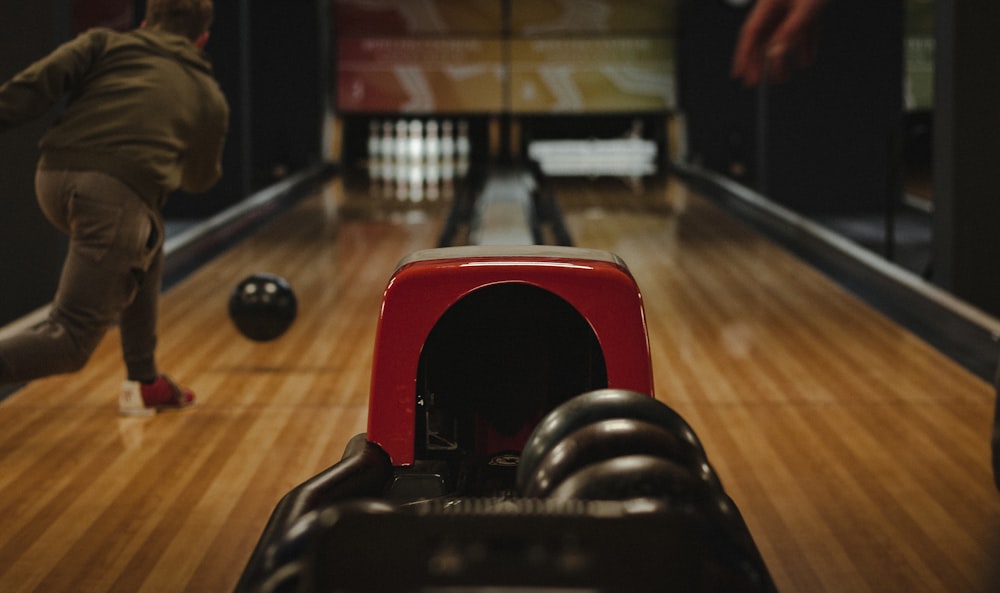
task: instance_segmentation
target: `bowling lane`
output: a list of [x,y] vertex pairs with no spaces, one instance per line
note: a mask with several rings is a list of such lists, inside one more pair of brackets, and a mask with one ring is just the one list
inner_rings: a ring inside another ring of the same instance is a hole
[[[697,430],[727,490],[739,505],[782,591],[996,591],[1000,582],[993,560],[1000,545],[1000,510],[988,467],[990,388],[769,241],[720,212],[705,198],[677,181],[647,181],[640,192],[616,179],[560,180],[554,186],[576,245],[614,250],[628,262],[644,294],[658,397],[676,407]],[[400,256],[437,244],[445,215],[440,206],[373,196],[368,189],[335,179],[173,287],[163,298],[160,365],[200,395],[196,409],[144,419],[119,419],[115,401],[121,373],[116,333],[108,334],[90,365],[79,374],[33,382],[0,405],[0,591],[232,591],[278,499],[292,488],[341,458],[347,439],[364,430],[373,336],[382,290]],[[242,277],[261,270],[283,275],[297,292],[300,316],[286,335],[274,343],[254,344],[236,334],[225,314],[229,291]]]
[[[0,591],[232,591],[275,504],[291,488],[340,459],[347,440],[365,429],[371,353],[381,294],[390,273],[402,255],[435,245],[441,222],[414,209],[364,217],[338,179],[308,197],[260,231],[209,262],[169,290],[162,300],[160,367],[197,391],[196,408],[145,419],[118,417],[116,399],[122,375],[116,331],[106,337],[88,368],[78,374],[35,381],[0,403]],[[245,276],[262,270],[285,276],[297,294],[300,316],[285,335],[273,343],[253,344],[236,333],[226,314],[229,291]]]
[[652,183],[638,194],[616,179],[555,182],[566,223],[578,246],[613,250],[627,261],[644,295],[658,398],[674,406],[696,429],[726,488],[741,509],[781,591],[996,591],[1000,585],[995,559],[1000,546],[1000,502],[990,474],[989,444],[993,399],[991,387],[763,237],[728,216],[679,181]]

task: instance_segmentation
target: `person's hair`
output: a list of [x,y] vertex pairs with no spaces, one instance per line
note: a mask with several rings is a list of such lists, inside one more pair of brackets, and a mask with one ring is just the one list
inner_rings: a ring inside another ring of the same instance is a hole
[[195,41],[202,33],[208,31],[214,16],[213,0],[147,0],[145,22],[147,27],[166,31],[184,36]]

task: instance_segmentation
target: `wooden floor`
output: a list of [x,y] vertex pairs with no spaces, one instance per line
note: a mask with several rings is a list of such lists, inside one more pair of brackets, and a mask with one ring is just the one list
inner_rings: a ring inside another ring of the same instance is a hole
[[[658,398],[674,406],[697,431],[728,492],[739,506],[782,593],[934,592],[995,593],[1000,589],[1000,495],[993,487],[988,448],[993,401],[990,387],[762,237],[727,216],[680,182],[653,183],[637,196],[616,179],[559,184],[561,206],[577,246],[612,250],[627,261],[644,295]],[[33,382],[0,405],[0,592],[212,592],[232,590],[277,500],[290,489],[340,459],[346,440],[365,429],[370,360],[381,292],[399,257],[436,244],[444,208],[376,207],[333,181],[253,236],[205,265],[168,292],[162,301],[161,367],[198,391],[196,408],[146,419],[119,418],[115,401],[122,373],[115,334],[109,334],[90,365],[79,374]],[[238,336],[225,317],[228,292],[244,275],[259,271],[278,273],[289,279],[299,297],[300,317],[287,335],[271,344],[253,344]]]

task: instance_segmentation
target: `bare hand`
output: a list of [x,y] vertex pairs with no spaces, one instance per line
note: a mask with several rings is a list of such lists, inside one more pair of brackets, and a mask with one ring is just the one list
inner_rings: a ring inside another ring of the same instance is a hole
[[815,59],[818,31],[818,17],[828,0],[758,0],[741,29],[733,59],[732,76],[742,80],[748,86],[755,86],[763,81],[778,82],[786,80],[793,70],[810,65]]

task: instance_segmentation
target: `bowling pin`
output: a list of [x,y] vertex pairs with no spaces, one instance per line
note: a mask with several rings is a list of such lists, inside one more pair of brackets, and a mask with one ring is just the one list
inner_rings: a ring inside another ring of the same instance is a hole
[[456,142],[456,176],[463,177],[467,174],[469,166],[469,160],[471,148],[470,144],[468,124],[467,120],[459,120]]
[[380,161],[380,166],[378,175],[379,179],[383,185],[383,196],[391,196],[392,192],[392,183],[394,176],[393,159],[384,156]]
[[410,162],[409,170],[408,187],[409,197],[411,202],[419,202],[423,200],[424,194],[424,167],[422,162],[418,160],[414,160]]
[[394,142],[395,156],[397,160],[402,160],[406,158],[408,154],[408,140],[409,136],[408,132],[409,128],[406,120],[400,119],[395,123],[395,135]]
[[441,125],[440,154],[442,159],[450,159],[454,157],[455,151],[455,143],[453,122],[450,120],[444,120]]
[[454,159],[452,155],[445,158],[442,157],[440,171],[441,197],[447,200],[453,198],[455,194],[454,189]]
[[381,147],[380,130],[381,125],[378,119],[374,119],[369,121],[369,132],[367,144],[368,154],[368,159],[376,159],[382,155]]
[[384,160],[392,160],[394,153],[394,147],[393,136],[394,130],[392,122],[389,120],[382,121],[382,132],[380,153]]
[[439,162],[436,160],[428,160],[426,164],[426,196],[429,201],[437,200],[440,196],[440,190],[441,174]]
[[459,159],[468,158],[470,154],[470,146],[468,122],[465,120],[460,120],[458,124],[457,137],[455,143],[455,151]]
[[[395,199],[398,201],[406,201],[409,197],[409,174],[408,167],[409,161],[404,158],[400,158],[395,161],[393,169],[393,179],[395,183]],[[405,154],[405,141],[403,144]]]
[[373,197],[379,197],[381,193],[381,183],[380,179],[382,166],[381,151],[381,125],[380,121],[376,119],[369,120],[369,131],[367,143],[367,158],[365,162],[369,183],[369,195]]
[[436,120],[432,119],[427,122],[425,129],[425,143],[424,143],[426,159],[427,163],[436,163],[440,156],[439,124]]
[[409,122],[408,129],[409,136],[408,145],[408,155],[411,161],[418,161],[422,160],[424,151],[423,130],[423,122],[418,119],[414,119]]

